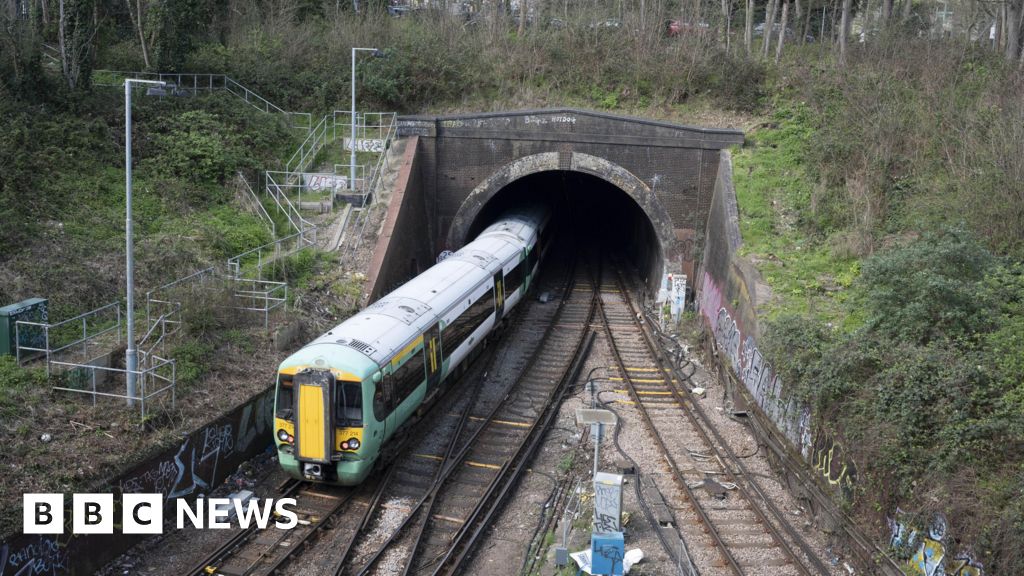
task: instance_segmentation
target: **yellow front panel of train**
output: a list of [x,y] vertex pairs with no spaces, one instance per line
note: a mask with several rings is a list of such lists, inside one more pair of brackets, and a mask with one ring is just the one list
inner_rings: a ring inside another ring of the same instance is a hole
[[325,396],[328,390],[324,387],[315,385],[299,384],[298,415],[298,424],[297,450],[299,458],[312,460],[327,461],[328,457],[326,449],[328,444],[326,436],[327,430],[325,403]]

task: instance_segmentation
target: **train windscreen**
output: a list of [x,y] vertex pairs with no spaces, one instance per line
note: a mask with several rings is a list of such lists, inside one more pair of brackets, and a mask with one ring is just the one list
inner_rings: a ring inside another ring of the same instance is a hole
[[362,388],[361,383],[355,382],[338,382],[338,388],[336,396],[336,424],[340,427],[351,427],[362,426]]

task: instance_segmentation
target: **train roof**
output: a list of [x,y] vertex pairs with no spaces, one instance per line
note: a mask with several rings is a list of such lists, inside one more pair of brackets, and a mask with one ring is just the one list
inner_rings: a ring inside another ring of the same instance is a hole
[[348,351],[354,351],[380,366],[427,329],[446,312],[497,272],[503,265],[528,245],[545,215],[538,210],[513,212],[487,228],[471,243],[319,337],[297,353],[289,357],[282,366],[294,364],[298,356],[309,361],[322,353],[332,355],[331,349],[346,348],[345,358],[350,358]]

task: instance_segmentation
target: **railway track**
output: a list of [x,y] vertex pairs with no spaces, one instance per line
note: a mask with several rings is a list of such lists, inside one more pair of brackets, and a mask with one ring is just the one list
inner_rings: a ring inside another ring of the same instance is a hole
[[[691,548],[714,549],[715,560],[701,569],[701,574],[764,574],[767,569],[773,574],[806,576],[831,573],[755,482],[751,482],[741,462],[691,399],[679,380],[680,376],[664,360],[630,297],[626,283],[618,272],[611,272],[602,282],[598,309],[618,373],[612,380],[622,387],[615,392],[628,396],[664,457],[673,482],[659,487],[668,496],[674,496],[690,505],[674,511],[675,525]],[[704,531],[692,530],[698,524]]]
[[595,303],[595,290],[573,290],[577,283],[571,271],[561,281],[563,295],[554,314],[539,322],[524,323],[516,337],[534,343],[528,355],[510,360],[511,366],[500,365],[501,370],[514,370],[516,374],[503,394],[473,400],[471,408],[463,413],[464,421],[445,454],[425,455],[438,463],[438,470],[428,491],[405,516],[404,522],[371,556],[365,564],[347,574],[455,574],[522,473],[554,417],[564,387],[577,373],[590,340],[586,338]]
[[[329,525],[332,519],[341,516],[350,517],[364,514],[371,506],[375,490],[370,484],[354,488],[319,485],[290,480],[283,485],[278,498],[296,498],[296,504],[293,510],[298,514],[298,525],[291,529],[279,529],[272,523],[264,530],[257,529],[254,524],[242,530],[187,573],[190,575],[201,576],[263,576],[276,573],[287,562],[306,547],[317,533]],[[344,540],[350,547],[357,531],[357,526],[352,526]]]

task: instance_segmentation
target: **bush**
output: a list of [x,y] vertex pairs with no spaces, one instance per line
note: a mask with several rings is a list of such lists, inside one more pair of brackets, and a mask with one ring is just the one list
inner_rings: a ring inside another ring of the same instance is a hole
[[980,283],[996,264],[995,258],[966,232],[961,230],[948,230],[944,232],[927,234],[920,240],[870,259],[864,263],[860,280],[865,297],[865,307],[869,311],[868,322],[872,330],[900,340],[924,344],[937,339],[955,340],[987,329],[991,323],[990,308],[992,303],[985,298],[986,293],[980,290]]

